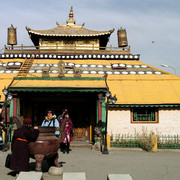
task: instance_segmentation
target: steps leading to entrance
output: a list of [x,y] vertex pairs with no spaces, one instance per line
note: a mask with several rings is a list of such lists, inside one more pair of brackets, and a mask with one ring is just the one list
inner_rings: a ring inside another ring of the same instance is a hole
[[70,143],[70,147],[73,148],[90,148],[91,150],[92,146],[92,142],[78,141],[73,141]]

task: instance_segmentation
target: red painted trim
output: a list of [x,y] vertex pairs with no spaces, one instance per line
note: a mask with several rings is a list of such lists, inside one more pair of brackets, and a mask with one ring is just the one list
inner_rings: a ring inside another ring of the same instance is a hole
[[102,121],[102,105],[99,101],[98,103],[98,122],[101,121]]
[[13,116],[17,116],[17,98],[15,96],[13,99]]

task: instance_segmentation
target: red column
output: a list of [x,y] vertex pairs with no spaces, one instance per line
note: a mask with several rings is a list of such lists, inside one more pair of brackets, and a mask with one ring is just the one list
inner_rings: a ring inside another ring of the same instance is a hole
[[98,104],[98,124],[100,120],[102,123],[102,105],[99,101]]
[[13,116],[17,116],[17,97],[13,97]]
[[[101,104],[98,100],[98,127],[102,128],[102,102]],[[99,97],[103,96],[103,94],[101,93],[99,93],[98,96]]]

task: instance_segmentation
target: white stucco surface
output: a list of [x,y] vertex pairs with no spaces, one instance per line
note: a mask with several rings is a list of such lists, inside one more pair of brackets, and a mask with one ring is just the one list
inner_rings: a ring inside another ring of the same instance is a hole
[[180,136],[180,109],[167,109],[159,108],[158,117],[158,123],[131,123],[131,115],[130,108],[126,108],[126,109],[113,110],[109,110],[108,113],[108,133],[109,135],[126,134],[133,135],[137,133],[142,134],[143,130],[147,132],[151,132],[152,130],[155,134],[164,135],[175,135],[179,134]]

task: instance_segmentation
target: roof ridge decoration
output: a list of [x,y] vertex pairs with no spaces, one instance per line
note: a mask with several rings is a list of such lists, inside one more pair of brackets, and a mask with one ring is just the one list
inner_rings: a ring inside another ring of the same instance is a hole
[[69,14],[69,18],[66,22],[68,23],[66,24],[71,26],[75,24],[76,23],[74,19],[73,20],[74,15],[73,12],[73,7],[71,5],[70,13]]
[[69,19],[65,22],[68,24],[64,25],[60,24],[57,22],[56,23],[58,26],[59,27],[67,26],[65,27],[69,26],[67,27],[81,28],[86,24],[84,23],[81,25],[75,25],[76,23],[77,22],[73,19],[74,15],[73,11],[73,7],[71,6],[70,12],[69,15]]

